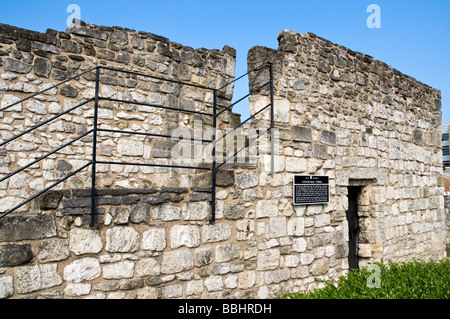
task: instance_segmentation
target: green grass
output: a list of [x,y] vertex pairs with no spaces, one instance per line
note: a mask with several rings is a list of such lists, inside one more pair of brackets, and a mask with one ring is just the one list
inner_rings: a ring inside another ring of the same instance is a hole
[[448,259],[438,262],[426,262],[414,260],[415,261],[399,264],[391,262],[387,265],[379,263],[372,264],[359,270],[351,270],[345,275],[340,277],[336,282],[322,281],[326,286],[309,293],[288,293],[282,296],[278,296],[279,299],[450,299],[450,263]]

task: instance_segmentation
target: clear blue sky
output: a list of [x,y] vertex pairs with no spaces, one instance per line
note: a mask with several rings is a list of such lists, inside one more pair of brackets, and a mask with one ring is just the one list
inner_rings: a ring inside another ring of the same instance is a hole
[[[137,30],[151,32],[168,38],[172,41],[196,48],[221,49],[225,44],[237,49],[237,75],[245,73],[247,52],[252,46],[261,45],[277,49],[277,34],[284,29],[290,29],[300,33],[310,32],[338,44],[369,55],[428,85],[441,90],[442,100],[443,123],[450,123],[450,0],[325,0],[321,1],[301,0],[226,0],[222,1],[212,0],[207,1],[191,0],[131,0],[125,1],[111,0],[107,1],[99,0],[33,0],[0,0],[0,22],[23,28],[44,32],[48,28],[65,31],[67,18],[72,14],[66,9],[71,3],[80,6],[81,19],[86,22],[107,26],[119,26]],[[368,28],[366,21],[371,12],[365,12],[369,4],[376,4],[380,7],[381,28]],[[244,104],[234,111],[241,113],[244,120],[248,115],[247,105]],[[243,95],[247,87],[243,82],[237,89],[236,94]]]

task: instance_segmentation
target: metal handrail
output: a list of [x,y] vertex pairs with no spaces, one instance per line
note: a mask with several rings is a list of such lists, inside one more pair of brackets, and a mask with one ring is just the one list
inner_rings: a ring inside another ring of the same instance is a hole
[[[0,218],[6,216],[84,169],[91,166],[91,221],[90,226],[94,228],[95,222],[96,198],[96,164],[151,166],[173,168],[180,168],[206,170],[212,170],[212,191],[211,202],[212,212],[210,221],[214,223],[215,219],[216,177],[217,171],[232,158],[270,130],[272,134],[271,140],[272,144],[272,174],[273,172],[273,134],[274,130],[273,109],[273,84],[272,63],[266,62],[219,88],[215,89],[197,84],[187,83],[176,80],[164,78],[142,73],[103,66],[97,66],[22,99],[2,108],[0,112],[77,78],[95,70],[95,96],[76,105],[0,143],[0,147],[55,120],[60,117],[90,102],[94,102],[94,115],[93,128],[64,144],[0,179],[1,182],[30,167],[42,160],[90,134],[93,134],[92,149],[92,160],[26,200],[1,214]],[[99,128],[98,113],[99,103],[102,100],[146,106],[202,115],[213,116],[213,135],[211,140],[207,139],[189,138],[190,141],[199,141],[213,144],[212,153],[213,161],[210,167],[199,166],[177,165],[109,161],[97,160],[96,156],[97,150],[97,140],[98,132],[106,132],[149,136],[167,138],[175,138],[172,136],[161,134]],[[213,91],[213,113],[182,109],[161,105],[103,97],[99,96],[100,74],[101,69],[136,75],[145,77]],[[271,106],[271,125],[266,131],[250,141],[233,155],[220,164],[216,166],[216,144],[226,136]],[[270,103],[255,113],[218,139],[216,139],[217,117],[227,110],[264,87],[270,83]],[[266,83],[255,89],[242,98],[232,103],[217,113],[217,95],[218,91],[242,78],[250,73],[268,66],[270,70],[270,80]]]

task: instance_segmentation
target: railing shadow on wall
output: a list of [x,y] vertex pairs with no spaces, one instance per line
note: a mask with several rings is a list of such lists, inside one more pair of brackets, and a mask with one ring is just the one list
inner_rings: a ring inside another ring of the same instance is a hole
[[[69,108],[64,111],[45,120],[27,129],[22,132],[4,140],[0,140],[0,150],[9,143],[48,124],[73,111],[93,101],[93,110],[94,114],[92,128],[82,134],[10,173],[0,177],[0,183],[8,179],[80,140],[90,135],[92,136],[92,158],[86,163],[30,197],[0,214],[0,218],[5,217],[83,170],[91,166],[91,216],[90,227],[95,227],[96,199],[96,186],[97,164],[123,165],[146,166],[208,170],[212,172],[211,189],[211,223],[215,223],[216,174],[218,170],[241,152],[266,133],[271,132],[271,173],[274,169],[274,126],[273,71],[271,63],[266,62],[219,88],[212,88],[192,83],[188,83],[141,73],[103,66],[99,66],[92,68],[15,102],[0,109],[3,112],[32,98],[93,72],[95,72],[95,91],[94,96]],[[203,143],[212,143],[212,163],[211,167],[148,163],[105,161],[97,159],[97,140],[99,132],[104,132],[165,138],[175,138],[171,135],[100,128],[99,117],[100,101],[107,101],[151,107],[212,117],[213,129],[212,139],[182,138],[191,141],[199,141]],[[162,105],[132,101],[100,96],[100,74],[105,70],[128,74],[176,84],[189,86],[213,92],[213,113],[178,108]],[[253,118],[269,108],[270,106],[270,126],[255,137],[251,139],[242,147],[220,164],[216,162],[216,144],[227,135],[234,131]],[[217,139],[217,118],[226,111],[231,109],[235,105],[269,85],[270,103],[259,110]],[[251,73],[262,69],[268,67],[270,80],[251,90],[248,94],[232,103],[219,111],[218,106],[218,92]]]

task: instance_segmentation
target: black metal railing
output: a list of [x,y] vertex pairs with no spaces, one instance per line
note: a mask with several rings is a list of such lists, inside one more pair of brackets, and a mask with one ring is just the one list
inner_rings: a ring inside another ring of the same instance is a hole
[[[124,165],[147,166],[208,170],[212,172],[211,207],[211,223],[215,222],[216,181],[217,171],[226,163],[266,133],[271,132],[271,170],[273,174],[274,156],[274,113],[273,90],[273,72],[271,63],[265,63],[217,89],[211,88],[196,84],[178,81],[137,72],[129,71],[102,66],[95,67],[18,101],[0,109],[1,112],[30,99],[71,81],[76,80],[90,72],[95,72],[95,90],[94,97],[88,99],[0,143],[0,148],[20,137],[37,129],[69,113],[90,102],[94,102],[94,111],[93,128],[40,157],[1,178],[0,182],[4,181],[70,145],[92,134],[92,158],[87,163],[20,203],[2,213],[0,218],[6,216],[83,170],[91,166],[91,227],[95,226],[96,202],[96,186],[97,164]],[[117,133],[165,138],[173,138],[172,135],[100,128],[98,112],[101,100],[107,101],[140,105],[193,114],[212,117],[213,123],[213,130],[212,139],[182,138],[192,141],[198,141],[212,143],[212,163],[211,167],[199,166],[128,162],[97,160],[97,140],[99,132]],[[184,85],[206,90],[213,91],[213,113],[184,109],[155,104],[124,100],[108,97],[103,97],[99,95],[100,75],[102,70],[117,72]],[[216,163],[216,144],[228,134],[234,131],[270,107],[270,127],[263,132],[247,142],[245,146],[240,149],[221,163]],[[217,118],[226,111],[246,98],[259,91],[269,85],[270,103],[256,112],[217,140]],[[218,92],[247,75],[263,68],[269,68],[269,81],[254,89],[245,96],[232,103],[218,113]]]

